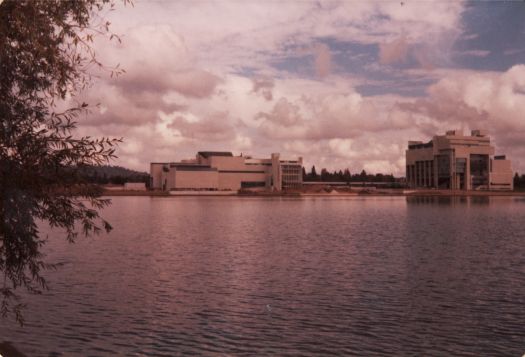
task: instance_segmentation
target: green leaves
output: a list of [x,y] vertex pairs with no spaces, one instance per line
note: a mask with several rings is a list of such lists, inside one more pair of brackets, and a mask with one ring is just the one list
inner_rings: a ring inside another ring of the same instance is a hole
[[[37,221],[47,221],[51,227],[65,229],[68,240],[72,242],[81,234],[88,235],[111,230],[111,226],[99,216],[99,210],[110,204],[109,200],[100,197],[102,191],[99,186],[86,181],[81,174],[82,167],[106,164],[115,156],[116,149],[122,138],[95,138],[75,135],[76,123],[81,114],[89,115],[90,106],[83,102],[61,111],[56,108],[65,103],[65,98],[72,98],[91,82],[92,66],[107,69],[96,59],[92,44],[95,36],[104,36],[121,41],[116,35],[109,33],[109,22],[100,20],[98,14],[110,0],[7,0],[0,4],[0,272],[4,277],[0,283],[0,314],[5,316],[12,312],[22,322],[21,310],[23,306],[14,291],[21,286],[31,293],[39,293],[47,287],[41,271],[55,266],[44,263],[41,248],[45,241],[41,239]],[[108,71],[113,76],[124,72],[118,66]]]

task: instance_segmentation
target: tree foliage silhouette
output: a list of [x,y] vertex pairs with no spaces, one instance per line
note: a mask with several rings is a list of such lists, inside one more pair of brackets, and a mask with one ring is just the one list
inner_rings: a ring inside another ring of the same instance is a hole
[[47,288],[46,282],[41,274],[44,269],[54,266],[45,262],[42,247],[47,238],[41,236],[38,225],[40,221],[47,222],[51,227],[65,229],[68,241],[74,241],[80,233],[84,235],[110,230],[111,226],[99,216],[99,210],[111,202],[102,198],[99,186],[86,182],[79,173],[83,166],[104,164],[115,156],[115,147],[121,139],[97,138],[75,135],[76,122],[80,116],[88,113],[90,108],[87,104],[76,101],[78,94],[90,84],[95,69],[101,68],[116,76],[122,72],[119,68],[106,68],[96,59],[93,42],[96,35],[121,40],[109,31],[109,24],[100,15],[102,11],[114,9],[114,4],[107,0],[6,0],[0,5],[0,272],[3,276],[0,286],[1,303],[0,314],[5,317],[13,312],[22,324],[21,309],[23,305],[16,289],[23,288],[32,293],[38,293]]

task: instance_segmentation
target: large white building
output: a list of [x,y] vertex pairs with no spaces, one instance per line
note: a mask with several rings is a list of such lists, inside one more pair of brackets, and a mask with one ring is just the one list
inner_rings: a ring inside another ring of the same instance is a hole
[[184,160],[180,162],[162,163],[150,163],[151,188],[158,190],[217,190],[264,189],[278,191],[300,187],[302,183],[302,158],[300,157],[296,160],[281,160],[278,153],[273,153],[269,159],[255,159],[248,156],[235,156],[230,152],[216,152],[202,151],[197,154],[195,159]]
[[406,176],[409,187],[416,188],[433,188],[463,190],[483,189],[498,190],[513,190],[513,174],[510,161],[504,155],[494,156],[495,150],[490,141],[490,137],[483,131],[474,129],[469,137],[458,131],[453,130],[441,135],[434,136],[432,140],[426,143],[419,141],[410,141],[406,153]]

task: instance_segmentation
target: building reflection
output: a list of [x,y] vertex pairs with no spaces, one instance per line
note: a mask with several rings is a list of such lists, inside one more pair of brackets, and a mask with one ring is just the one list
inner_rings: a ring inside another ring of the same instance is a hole
[[443,205],[449,205],[451,206],[468,204],[466,205],[474,204],[472,205],[490,204],[491,200],[491,196],[407,196],[406,201],[408,205],[432,205],[436,204]]

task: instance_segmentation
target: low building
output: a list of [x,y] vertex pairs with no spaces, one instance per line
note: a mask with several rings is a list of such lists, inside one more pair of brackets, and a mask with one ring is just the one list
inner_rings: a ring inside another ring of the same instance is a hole
[[124,185],[124,190],[137,191],[146,191],[146,185],[144,182],[140,182],[136,183],[126,182]]
[[426,143],[419,141],[409,141],[408,148],[406,152],[406,176],[408,186],[412,188],[432,188],[462,190],[488,189],[493,190],[513,190],[513,175],[510,161],[504,155],[494,156],[495,149],[490,142],[490,137],[482,130],[473,130],[470,136],[465,136],[459,131],[447,131],[445,135],[434,136],[432,140]]
[[163,190],[238,190],[242,189],[279,191],[286,189],[299,188],[302,184],[302,157],[295,160],[281,160],[278,153],[273,153],[269,159],[255,159],[248,156],[235,156],[230,152],[216,152],[202,151],[197,154],[195,159],[184,160],[180,162],[162,163],[150,163],[151,189]]

